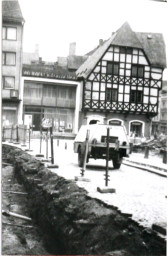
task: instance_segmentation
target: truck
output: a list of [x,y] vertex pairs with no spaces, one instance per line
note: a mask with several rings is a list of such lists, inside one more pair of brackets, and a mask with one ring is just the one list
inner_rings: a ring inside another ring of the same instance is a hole
[[86,135],[88,130],[88,150],[86,159],[88,164],[90,158],[97,159],[106,159],[107,151],[107,128],[109,128],[109,160],[112,160],[113,165],[114,169],[119,169],[122,162],[122,158],[124,157],[128,157],[130,151],[129,142],[126,132],[125,126],[123,125],[111,125],[98,124],[94,124],[90,125],[82,125],[74,141],[74,152],[79,154],[78,155],[78,163],[79,167],[83,167],[85,153],[86,147]]

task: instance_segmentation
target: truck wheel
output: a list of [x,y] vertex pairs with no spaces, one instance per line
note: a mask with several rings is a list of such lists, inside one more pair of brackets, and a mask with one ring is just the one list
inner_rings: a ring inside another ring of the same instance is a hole
[[82,148],[79,148],[78,155],[78,165],[79,167],[83,167],[84,159],[84,154],[82,154],[81,149]]
[[119,154],[117,154],[117,156],[111,161],[113,161],[113,165],[114,169],[119,169],[121,165],[122,160]]

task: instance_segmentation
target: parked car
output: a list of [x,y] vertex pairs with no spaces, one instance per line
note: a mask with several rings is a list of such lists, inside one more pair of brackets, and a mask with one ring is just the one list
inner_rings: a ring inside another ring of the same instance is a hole
[[109,133],[109,160],[112,160],[115,169],[119,169],[122,161],[122,157],[124,157],[128,156],[130,150],[129,147],[129,142],[127,136],[125,127],[122,125],[110,125],[94,124],[92,125],[82,125],[74,141],[74,152],[79,154],[78,155],[78,164],[81,168],[83,166],[85,150],[86,146],[86,134],[88,129],[89,131],[88,148],[87,161],[88,163],[89,159],[89,158],[98,159],[106,159],[107,145],[107,130],[108,126],[110,128]]

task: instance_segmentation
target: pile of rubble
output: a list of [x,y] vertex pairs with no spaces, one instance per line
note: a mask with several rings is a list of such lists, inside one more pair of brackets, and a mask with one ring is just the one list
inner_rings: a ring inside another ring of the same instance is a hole
[[162,152],[167,151],[167,137],[168,136],[160,134],[162,135],[157,136],[159,137],[154,137],[148,140],[142,141],[140,141],[142,142],[136,145],[134,145],[134,148],[139,148],[144,149],[147,145],[149,148],[149,149],[157,151],[159,153],[164,153]]

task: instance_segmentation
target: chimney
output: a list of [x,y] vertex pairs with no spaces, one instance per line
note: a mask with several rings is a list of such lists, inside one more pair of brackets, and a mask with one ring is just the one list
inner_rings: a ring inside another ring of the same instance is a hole
[[103,44],[103,39],[99,39],[99,46],[102,46]]
[[72,56],[76,54],[75,51],[76,53],[76,42],[72,42],[74,43],[70,43],[69,48],[69,56]]

